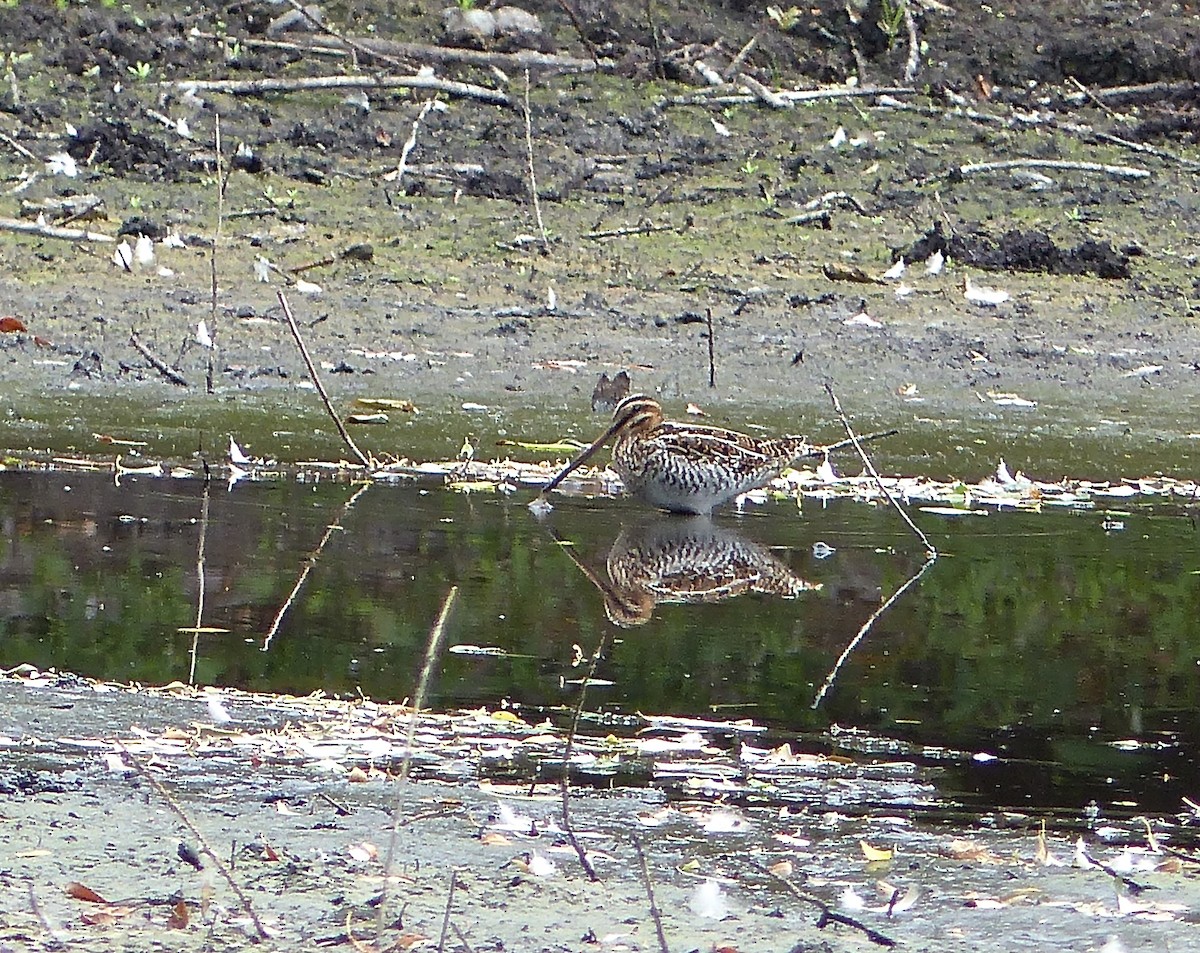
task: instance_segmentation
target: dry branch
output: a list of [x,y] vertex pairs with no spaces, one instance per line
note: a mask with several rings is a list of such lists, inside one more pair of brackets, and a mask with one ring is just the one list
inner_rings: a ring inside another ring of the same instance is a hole
[[116,241],[113,237],[105,234],[84,230],[47,225],[16,219],[0,217],[0,231],[9,231],[35,235],[41,237],[78,241],[111,242]]
[[772,108],[781,109],[789,109],[794,107],[795,103],[779,93],[771,89],[750,75],[742,74],[737,78],[737,82],[748,89],[755,98]]
[[130,343],[157,371],[173,384],[184,387],[189,386],[185,377],[177,370],[169,365],[150,350],[148,346],[142,342],[136,330],[131,330]]
[[665,231],[675,231],[679,228],[674,225],[655,225],[650,223],[640,225],[606,230],[600,230],[582,234],[582,238],[592,240],[600,240],[646,234]]
[[159,87],[184,91],[190,89],[195,92],[222,92],[238,95],[258,95],[275,92],[300,92],[310,90],[349,89],[377,89],[410,88],[437,90],[453,96],[470,98],[497,105],[511,106],[511,98],[497,90],[473,84],[441,79],[431,75],[393,76],[371,76],[355,75],[281,79],[268,78],[256,80],[183,80],[161,83]]
[[[347,57],[353,52],[365,53],[382,58],[391,56],[425,62],[456,63],[498,68],[507,71],[527,68],[556,70],[562,72],[610,72],[614,67],[613,61],[600,59],[597,63],[587,59],[530,51],[504,53],[394,41],[374,38],[347,38],[347,43],[354,43],[353,50],[349,46],[333,43],[326,45],[301,43],[245,37],[238,40],[244,48],[278,49],[334,57]],[[225,37],[208,33],[197,33],[199,38],[224,43]]]
[[1150,170],[1134,167],[1091,162],[1033,159],[1017,159],[982,163],[970,163],[958,167],[957,172],[964,177],[975,174],[1024,168],[1029,169],[1048,169],[1062,171],[1096,172],[1123,179],[1139,179],[1148,178],[1151,174]]
[[[848,87],[840,86],[811,90],[783,90],[772,93],[782,101],[792,103],[831,99],[850,98],[869,98],[880,96],[912,95],[917,91],[910,87]],[[716,94],[700,92],[696,94],[673,97],[665,97],[657,102],[656,106],[699,105],[717,105],[721,106],[752,103],[761,100],[759,96],[751,94]]]

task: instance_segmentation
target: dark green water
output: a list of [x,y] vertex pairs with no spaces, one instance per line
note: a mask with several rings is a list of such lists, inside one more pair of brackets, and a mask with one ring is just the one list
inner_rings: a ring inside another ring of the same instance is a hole
[[[344,516],[265,652],[264,637],[315,547],[355,488],[340,483],[287,481],[210,486],[205,537],[205,625],[232,631],[201,637],[194,676],[199,683],[301,693],[316,690],[402,700],[413,692],[431,626],[451,585],[460,587],[442,655],[431,702],[436,707],[518,704],[527,711],[575,704],[576,645],[589,654],[606,631],[612,640],[596,675],[613,683],[589,690],[588,710],[750,718],[778,729],[777,738],[817,750],[837,750],[832,725],[894,742],[897,756],[943,767],[938,789],[970,805],[1080,809],[1090,801],[1167,812],[1200,793],[1200,588],[1200,535],[1192,510],[1130,507],[1119,531],[1105,531],[1102,512],[999,513],[955,519],[915,513],[944,555],[855,648],[817,709],[813,698],[842,650],[879,603],[921,565],[921,552],[893,512],[856,503],[771,507],[717,517],[717,532],[659,516],[631,502],[562,500],[545,523],[532,518],[522,496],[458,495],[433,484],[372,486]],[[107,679],[161,683],[190,677],[192,636],[178,630],[196,623],[202,482],[98,475],[0,473],[0,666],[27,662]],[[671,561],[684,578],[702,576],[702,567],[678,564],[689,549],[714,560],[739,547],[772,556],[771,567],[823,585],[792,600],[756,593],[704,605],[658,602],[635,627],[611,625],[600,585],[612,587],[606,563],[617,539],[621,553]],[[998,755],[996,762],[922,751],[925,746]],[[501,649],[503,657],[462,653],[466,644]],[[835,549],[826,559],[813,555],[818,541]],[[1135,751],[1111,743],[1141,741]],[[557,539],[572,543],[573,561]]]

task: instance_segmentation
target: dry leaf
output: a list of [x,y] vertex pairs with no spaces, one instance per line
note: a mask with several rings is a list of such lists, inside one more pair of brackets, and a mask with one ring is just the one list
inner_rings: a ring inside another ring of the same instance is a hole
[[786,878],[791,876],[793,872],[793,863],[789,860],[784,860],[772,865],[768,867],[768,871],[775,876],[782,878]]
[[172,909],[167,921],[167,927],[171,929],[185,929],[189,924],[190,917],[187,905],[184,900],[179,900]]
[[11,316],[0,317],[0,332],[4,333],[23,332],[27,332],[28,330],[25,324],[20,320]]
[[511,845],[511,840],[501,834],[494,832],[486,832],[481,837],[481,843],[487,846],[502,846]]
[[860,848],[865,858],[869,862],[875,862],[890,861],[894,855],[894,850],[890,848],[878,848],[871,845],[864,840],[860,840]]
[[369,781],[369,774],[360,767],[356,766],[348,773],[347,781],[351,783],[363,783]]
[[106,904],[110,901],[108,901],[90,888],[80,882],[72,881],[64,888],[67,895],[74,899],[91,903]]

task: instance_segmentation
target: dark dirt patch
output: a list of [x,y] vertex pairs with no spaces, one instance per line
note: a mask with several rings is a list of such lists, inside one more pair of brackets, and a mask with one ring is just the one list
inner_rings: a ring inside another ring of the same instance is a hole
[[[1101,279],[1130,278],[1129,254],[1116,251],[1108,242],[1085,241],[1072,248],[1060,248],[1044,231],[1009,230],[996,240],[983,233],[962,232],[948,237],[942,232],[940,224],[936,224],[928,233],[901,254],[908,261],[924,261],[937,252],[959,263],[990,271],[1018,271],[1057,275],[1093,275]],[[1129,250],[1133,254],[1139,253],[1136,247]]]

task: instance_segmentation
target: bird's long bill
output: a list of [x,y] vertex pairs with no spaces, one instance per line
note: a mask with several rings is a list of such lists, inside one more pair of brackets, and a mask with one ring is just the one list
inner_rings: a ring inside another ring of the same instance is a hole
[[625,421],[614,422],[604,433],[566,465],[562,470],[543,487],[540,495],[544,496],[560,485],[567,476],[593,456],[616,432]]

